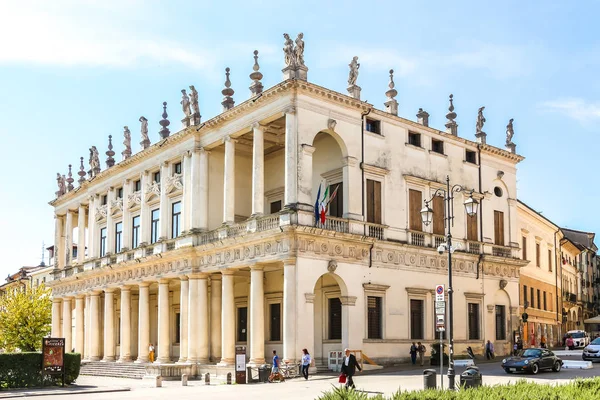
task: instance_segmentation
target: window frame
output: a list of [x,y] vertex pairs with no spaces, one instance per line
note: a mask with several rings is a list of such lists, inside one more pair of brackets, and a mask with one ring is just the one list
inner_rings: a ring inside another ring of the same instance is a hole
[[106,254],[107,246],[106,248],[107,240],[107,227],[105,226],[100,228],[99,235],[100,242],[99,245],[99,256],[103,258]]
[[412,146],[420,148],[423,148],[422,143],[422,137],[421,133],[410,131],[408,131],[408,139],[407,143]]
[[[161,220],[160,212],[160,208],[157,208],[150,211],[150,223],[151,221],[150,228],[151,232],[150,233],[150,243],[152,244],[157,243],[160,237],[160,218]],[[154,217],[155,211],[158,215],[158,217],[156,220]]]
[[134,192],[142,191],[141,190],[142,188],[141,179],[138,179],[134,181]]
[[182,162],[180,161],[173,164],[173,170],[172,168],[173,174],[181,174],[182,172]]
[[[426,334],[425,330],[426,330],[425,324],[426,318],[426,299],[415,297],[410,297],[409,300],[409,335],[411,340],[425,340]],[[413,316],[413,302],[420,302],[421,306],[420,311],[421,311],[420,322],[420,337],[417,337],[416,332],[417,328],[414,323]]]
[[[506,306],[497,304],[494,308],[495,316],[495,341],[506,341],[507,336],[506,311]],[[501,325],[499,329],[498,323],[499,319]],[[499,331],[501,334],[499,338],[499,334],[498,336]],[[501,309],[501,313],[497,312]]]
[[152,173],[152,181],[156,183],[160,183],[161,181],[161,171],[159,170]]
[[[269,309],[268,310],[269,314],[268,333],[269,342],[282,342],[282,301],[277,302],[272,302],[268,304]],[[279,334],[279,338],[274,339],[273,335],[274,323],[273,310],[273,306],[278,306],[279,310],[279,323],[277,329]]]
[[[140,241],[141,219],[141,215],[138,214],[131,217],[132,219],[132,225],[131,248],[134,249],[138,247],[139,247]],[[138,225],[135,224],[135,219],[138,218]]]
[[[364,128],[367,132],[379,135],[382,135],[382,125],[380,120],[378,120],[371,118],[365,118],[365,126]],[[374,129],[374,130],[368,128],[373,125]]]
[[[477,165],[477,152],[473,151],[474,150],[465,149],[465,162],[468,163],[472,164]],[[472,158],[472,160],[469,159]]]
[[[467,300],[467,336],[469,341],[476,341],[481,340],[481,324],[482,320],[481,315],[481,302],[477,301],[473,301]],[[472,305],[476,306],[477,311],[476,316],[476,335],[474,335],[471,329],[472,328],[471,323],[471,311],[470,306]]]
[[[383,340],[383,334],[383,296],[373,295],[368,295],[366,307],[367,307],[367,339]],[[371,308],[369,302],[370,299],[375,299],[375,308],[378,314],[378,327],[374,327],[378,334],[378,337],[371,337],[371,317],[370,310]]]
[[537,268],[541,268],[541,243],[536,241],[536,266]]
[[527,238],[526,236],[522,236],[522,260],[527,261]]
[[[387,332],[386,327],[387,291],[390,286],[381,284],[363,283],[364,309],[364,334],[365,340],[385,340]],[[380,321],[381,327],[380,326],[381,339],[373,339],[369,338],[369,317],[368,298],[371,297],[380,297],[381,299]],[[342,301],[342,306],[344,305]]]
[[[171,238],[174,239],[181,235],[181,226],[182,218],[181,220],[182,212],[182,204],[181,200],[171,202]],[[178,204],[179,208],[179,212],[175,212],[175,208]],[[177,227],[177,232],[175,231]]]
[[432,138],[431,143],[431,152],[438,154],[445,155],[444,142],[443,140],[435,139],[437,138]]
[[[122,251],[123,247],[123,241],[122,243],[123,235],[123,221],[119,221],[115,223],[115,240],[114,245],[115,253],[119,253]],[[119,230],[119,226],[120,224],[120,228]]]

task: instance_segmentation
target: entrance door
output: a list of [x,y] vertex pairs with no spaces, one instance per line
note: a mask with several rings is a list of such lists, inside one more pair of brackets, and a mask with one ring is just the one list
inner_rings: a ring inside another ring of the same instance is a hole
[[247,307],[238,307],[237,318],[237,329],[236,342],[247,342]]

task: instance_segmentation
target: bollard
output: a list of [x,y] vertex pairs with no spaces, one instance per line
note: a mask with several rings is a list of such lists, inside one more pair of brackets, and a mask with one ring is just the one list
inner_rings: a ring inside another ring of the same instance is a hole
[[227,375],[227,385],[231,385],[232,378],[232,374],[229,372]]
[[188,386],[188,376],[187,374],[183,374],[182,377],[182,381],[181,379],[182,385],[183,386]]
[[205,375],[205,385],[210,385],[210,375],[211,374],[207,373]]
[[162,376],[148,375],[143,377],[143,386],[146,387],[162,387]]

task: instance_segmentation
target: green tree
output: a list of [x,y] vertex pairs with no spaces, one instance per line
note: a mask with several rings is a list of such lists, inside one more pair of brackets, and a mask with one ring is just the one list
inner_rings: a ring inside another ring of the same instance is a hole
[[23,351],[41,351],[42,338],[50,333],[51,327],[51,315],[52,303],[50,290],[41,285],[34,288],[15,287],[7,290],[0,297],[0,347],[9,353],[19,349]]

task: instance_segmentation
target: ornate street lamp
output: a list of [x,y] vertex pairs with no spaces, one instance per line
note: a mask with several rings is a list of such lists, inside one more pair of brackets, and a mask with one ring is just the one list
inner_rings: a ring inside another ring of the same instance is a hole
[[[452,274],[452,254],[454,250],[452,246],[452,238],[451,229],[454,219],[454,208],[453,204],[454,194],[463,191],[462,186],[458,185],[450,186],[450,181],[449,176],[446,177],[446,189],[441,188],[436,190],[431,199],[425,201],[425,206],[420,211],[423,224],[427,226],[433,221],[434,211],[428,206],[436,196],[444,198],[444,219],[447,230],[446,237],[446,244],[438,247],[440,254],[447,250],[448,256],[448,295],[449,307],[448,311],[449,315],[448,328],[449,350],[449,364],[448,373],[449,389],[455,390],[455,376],[453,350],[453,297]],[[472,197],[474,190],[472,190],[463,204],[464,205],[466,214],[472,217],[477,215],[478,207],[479,203]]]

